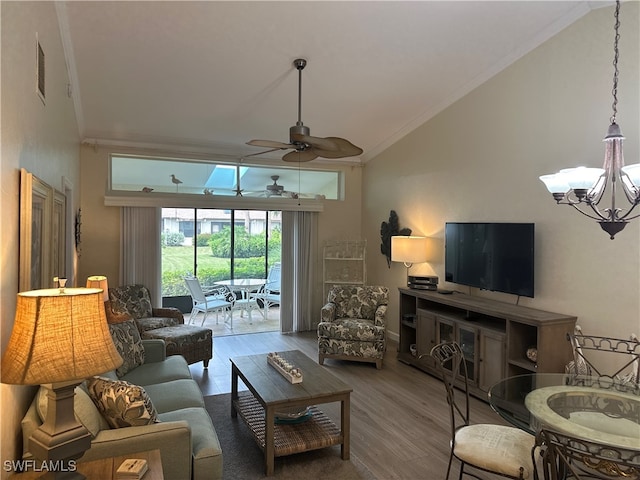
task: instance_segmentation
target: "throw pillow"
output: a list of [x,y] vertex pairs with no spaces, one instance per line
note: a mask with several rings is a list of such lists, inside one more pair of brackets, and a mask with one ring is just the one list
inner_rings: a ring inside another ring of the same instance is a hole
[[118,377],[122,377],[128,372],[143,364],[145,359],[145,353],[141,338],[136,324],[134,320],[130,320],[124,322],[113,324],[109,324],[109,328],[113,341],[118,352],[123,359],[123,363],[116,371]]
[[121,380],[114,380],[100,376],[87,379],[89,395],[98,409],[112,428],[148,425],[154,423],[159,423],[157,412],[150,398],[143,387]]

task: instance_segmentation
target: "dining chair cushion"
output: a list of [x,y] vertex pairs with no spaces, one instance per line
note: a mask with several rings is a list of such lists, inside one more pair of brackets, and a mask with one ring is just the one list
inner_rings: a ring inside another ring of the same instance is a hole
[[455,433],[454,455],[464,462],[495,472],[518,478],[519,472],[522,466],[524,479],[530,478],[533,471],[531,453],[535,440],[533,436],[519,429],[507,426],[488,424],[474,424],[462,428]]

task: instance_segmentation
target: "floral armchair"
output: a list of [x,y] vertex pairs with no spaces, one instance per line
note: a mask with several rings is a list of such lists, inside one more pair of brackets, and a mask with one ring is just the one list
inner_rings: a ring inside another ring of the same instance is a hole
[[319,365],[323,365],[325,358],[371,362],[375,363],[378,369],[382,368],[383,358],[386,348],[386,336],[385,319],[388,303],[388,288],[380,286],[360,286],[346,285],[332,287],[328,294],[327,303],[321,308],[321,320],[318,326]]
[[171,307],[167,307],[159,308],[153,307],[148,289],[144,285],[135,284],[109,288],[109,303],[106,307],[107,318],[110,323],[118,323],[125,320],[134,319],[141,334],[146,331],[154,329],[179,325],[184,323],[184,316],[178,309]]
[[160,339],[164,341],[167,355],[181,355],[191,364],[202,361],[206,369],[212,356],[212,329],[185,324],[183,313],[175,307],[153,307],[149,291],[145,286],[138,284],[109,288],[109,301],[104,303],[108,323],[113,324],[133,320],[142,339]]

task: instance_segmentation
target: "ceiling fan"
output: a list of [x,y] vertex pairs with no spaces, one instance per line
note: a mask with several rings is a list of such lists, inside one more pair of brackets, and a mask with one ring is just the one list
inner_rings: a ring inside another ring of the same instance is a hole
[[277,180],[279,179],[279,175],[274,175],[270,177],[273,181],[273,184],[270,184],[266,186],[266,194],[268,197],[273,196],[282,196],[282,195],[284,191],[284,186],[280,185],[277,184]]
[[308,62],[304,59],[297,59],[292,63],[298,71],[299,86],[298,91],[298,120],[295,126],[290,127],[289,138],[289,143],[266,140],[250,140],[247,144],[271,149],[266,152],[278,150],[294,150],[285,154],[282,159],[289,162],[305,162],[313,160],[319,157],[335,159],[356,156],[362,154],[363,150],[345,139],[338,137],[328,137],[324,138],[311,136],[309,127],[304,125],[301,119],[302,72]]

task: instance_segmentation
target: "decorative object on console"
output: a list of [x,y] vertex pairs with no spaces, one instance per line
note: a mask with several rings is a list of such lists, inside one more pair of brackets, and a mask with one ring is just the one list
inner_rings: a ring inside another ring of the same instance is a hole
[[[618,66],[619,51],[618,49],[620,0],[616,0],[615,18],[613,94],[613,113],[610,119],[611,123],[605,138],[605,155],[603,168],[591,168],[581,167],[564,169],[557,173],[540,177],[558,204],[570,205],[586,216],[599,222],[602,229],[608,233],[611,239],[626,226],[629,220],[636,218],[640,215],[629,216],[640,201],[640,163],[624,167],[623,146],[624,138],[616,121],[617,112]],[[616,207],[616,193],[619,180],[630,207],[624,214],[624,209]],[[600,209],[599,205],[608,186],[611,192],[611,202],[609,207]],[[587,209],[585,205],[591,208],[591,211]]]
[[427,251],[427,246],[428,240],[426,237],[414,236],[391,236],[391,260],[394,262],[402,262],[407,269],[407,284],[409,284],[409,268],[415,263],[422,263],[426,262],[428,258]]
[[401,235],[410,236],[412,232],[411,229],[407,228],[399,229],[398,214],[393,210],[391,209],[388,222],[382,222],[380,231],[381,237],[381,253],[387,257],[387,262],[389,269],[391,266],[392,256],[391,237]]
[[70,462],[81,457],[90,446],[91,434],[74,416],[74,390],[85,378],[115,369],[123,363],[111,339],[106,320],[102,293],[99,289],[68,288],[62,293],[57,289],[34,290],[18,294],[15,320],[11,337],[1,363],[2,383],[29,385],[49,384],[49,404],[45,421],[30,439],[29,451],[39,460],[47,462],[56,462],[57,471],[51,471],[48,478],[83,479],[83,475],[71,471]]
[[413,276],[409,275],[407,281],[407,286],[412,289],[429,290],[437,290],[437,286],[439,280],[437,276]]

